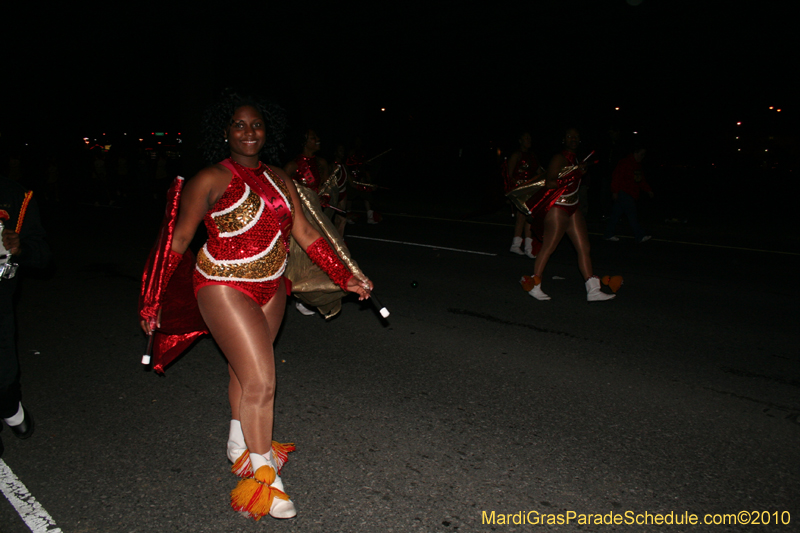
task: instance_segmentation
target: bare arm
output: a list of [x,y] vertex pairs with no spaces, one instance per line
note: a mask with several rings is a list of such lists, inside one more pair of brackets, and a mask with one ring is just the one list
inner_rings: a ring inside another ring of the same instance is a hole
[[294,160],[289,162],[283,167],[283,172],[284,172],[286,176],[294,176],[298,168],[297,164]]
[[516,180],[516,168],[521,157],[521,152],[514,152],[510,157],[508,161],[508,168],[509,178],[512,180]]
[[173,234],[172,250],[182,255],[188,248],[196,232],[197,228],[210,208],[215,204],[224,193],[232,177],[231,172],[223,167],[213,166],[201,171],[187,183],[181,194],[181,202],[178,216]]
[[547,170],[545,186],[551,189],[558,187],[557,179],[560,171],[568,163],[565,157],[561,154],[557,154],[552,158]]

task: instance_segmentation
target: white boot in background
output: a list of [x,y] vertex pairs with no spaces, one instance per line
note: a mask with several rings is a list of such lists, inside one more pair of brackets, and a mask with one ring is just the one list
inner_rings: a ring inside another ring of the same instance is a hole
[[523,242],[522,237],[513,237],[512,244],[510,248],[510,252],[520,255],[525,255],[521,247]]

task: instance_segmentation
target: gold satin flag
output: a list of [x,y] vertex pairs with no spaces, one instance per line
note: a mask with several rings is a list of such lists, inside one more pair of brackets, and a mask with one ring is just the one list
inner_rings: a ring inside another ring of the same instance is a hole
[[[327,275],[316,264],[312,262],[304,250],[291,238],[290,255],[285,275],[292,283],[293,294],[306,306],[317,307],[326,320],[335,316],[341,311],[341,300],[347,293],[334,284]],[[323,212],[318,196],[311,190],[295,182],[302,204],[303,213],[311,225],[323,236],[345,265],[357,279],[365,279],[366,277],[352,258],[345,244],[330,220]]]
[[530,216],[530,212],[524,203],[545,185],[545,178],[543,174],[540,174],[541,178],[535,181],[530,182],[514,189],[506,194],[506,195],[515,206],[523,213]]

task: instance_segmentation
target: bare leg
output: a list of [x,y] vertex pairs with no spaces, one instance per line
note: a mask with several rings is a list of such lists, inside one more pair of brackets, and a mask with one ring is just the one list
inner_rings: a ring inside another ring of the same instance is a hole
[[515,222],[514,237],[522,237],[524,232],[526,237],[530,237],[530,224],[527,224],[525,215],[520,211],[516,211],[515,216]]
[[557,247],[565,232],[569,223],[569,216],[563,210],[553,207],[547,213],[544,218],[543,239],[542,247],[536,257],[534,265],[534,274],[541,279],[543,272],[550,257]]
[[241,421],[245,441],[251,452],[266,455],[271,449],[274,408],[275,374],[273,343],[283,316],[285,305],[285,291],[282,282],[275,296],[262,308],[248,296],[230,287],[219,285],[212,285],[201,288],[198,292],[198,302],[202,315],[212,334],[228,360],[230,377],[229,396],[233,418]]
[[593,276],[593,272],[590,254],[590,246],[587,229],[584,216],[579,209],[569,219],[566,232],[576,249],[578,256],[578,263],[579,269],[586,281]]

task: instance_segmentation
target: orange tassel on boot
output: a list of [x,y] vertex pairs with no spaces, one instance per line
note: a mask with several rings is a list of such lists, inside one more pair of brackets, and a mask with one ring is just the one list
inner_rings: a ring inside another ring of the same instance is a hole
[[[296,448],[294,443],[281,443],[272,440],[272,453],[276,461],[277,469],[277,474],[280,475],[282,468],[288,461],[288,453],[295,451]],[[238,477],[245,478],[252,477],[253,473],[251,464],[249,450],[246,449],[234,463],[230,470]]]
[[274,498],[289,501],[289,496],[271,484],[275,482],[276,472],[271,466],[267,465],[259,467],[253,477],[240,480],[237,486],[231,493],[231,505],[234,510],[248,513],[253,519],[257,520],[270,513]]
[[542,279],[535,275],[533,276],[523,276],[520,281],[523,289],[527,292],[531,291],[535,286],[541,284],[541,280]]
[[603,284],[607,286],[611,289],[613,293],[616,293],[623,284],[623,277],[618,275],[616,276],[611,276],[605,275],[607,276],[603,276],[601,280]]

